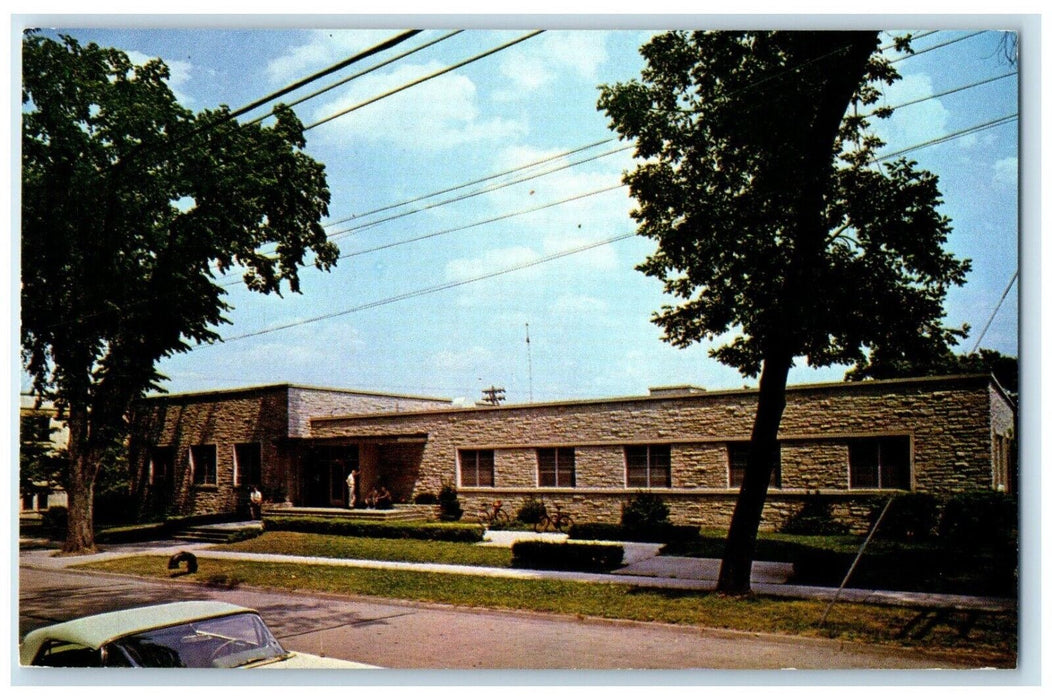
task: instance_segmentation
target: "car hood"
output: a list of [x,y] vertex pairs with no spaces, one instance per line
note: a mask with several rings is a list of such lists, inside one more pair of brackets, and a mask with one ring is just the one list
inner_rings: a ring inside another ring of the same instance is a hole
[[291,669],[377,669],[381,667],[362,663],[298,652],[291,652],[285,656],[275,659],[253,663],[239,668]]

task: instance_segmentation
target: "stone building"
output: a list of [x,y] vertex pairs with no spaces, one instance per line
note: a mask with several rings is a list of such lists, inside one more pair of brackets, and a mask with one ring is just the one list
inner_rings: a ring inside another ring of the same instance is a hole
[[[669,504],[673,521],[719,527],[728,524],[742,476],[757,397],[756,390],[706,391],[692,387],[653,388],[648,396],[491,407],[455,407],[439,400],[277,387],[168,397],[143,403],[153,421],[153,432],[136,431],[139,459],[153,486],[174,477],[168,492],[178,512],[204,512],[236,506],[237,488],[246,482],[246,473],[296,506],[339,505],[345,502],[344,473],[351,464],[360,468],[363,489],[383,483],[402,504],[453,483],[468,514],[500,499],[513,511],[529,495],[560,506],[580,521],[618,521],[622,504],[639,490],[658,494]],[[789,386],[780,433],[780,465],[774,474],[764,514],[764,527],[776,527],[815,490],[833,499],[840,516],[861,524],[875,498],[906,490],[943,494],[979,489],[1014,490],[1014,406],[1003,390],[988,375],[962,376]]]

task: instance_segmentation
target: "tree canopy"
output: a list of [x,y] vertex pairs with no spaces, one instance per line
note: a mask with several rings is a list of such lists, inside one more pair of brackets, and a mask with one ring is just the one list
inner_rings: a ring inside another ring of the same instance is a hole
[[[942,303],[949,286],[962,284],[970,265],[944,250],[951,223],[937,211],[941,202],[936,176],[903,159],[883,164],[874,155],[882,143],[868,131],[870,120],[891,114],[880,102],[881,88],[899,77],[878,46],[878,32],[826,32],[678,31],[657,35],[640,50],[646,62],[639,80],[602,87],[598,105],[622,138],[634,140],[638,166],[624,177],[637,204],[638,233],[657,241],[657,249],[637,269],[660,280],[677,303],[665,305],[653,318],[676,347],[714,340],[711,356],[751,377],[760,374],[760,389],[748,465],[729,533],[719,586],[724,592],[747,592],[757,527],[777,454],[777,433],[785,403],[785,389],[789,367],[801,360],[814,367],[863,364],[875,347],[942,355],[965,330],[944,327]],[[908,40],[898,40],[895,46],[908,51]]]
[[278,106],[272,126],[238,124],[225,106],[195,114],[179,105],[167,84],[168,68],[158,59],[136,66],[125,53],[65,37],[55,40],[30,31],[23,40],[21,242],[21,340],[23,360],[38,396],[51,398],[68,413],[72,465],[69,549],[92,548],[90,494],[101,453],[122,435],[128,405],[162,380],[156,369],[157,360],[216,339],[229,307],[216,276],[243,267],[246,286],[263,293],[299,292],[299,267],[309,263],[326,270],[335,264],[339,252],[320,226],[330,200],[323,166],[304,153],[303,126],[290,109]]

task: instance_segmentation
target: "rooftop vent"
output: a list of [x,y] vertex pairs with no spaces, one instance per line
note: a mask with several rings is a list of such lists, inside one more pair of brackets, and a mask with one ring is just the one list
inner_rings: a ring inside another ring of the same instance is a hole
[[649,387],[649,395],[653,397],[658,397],[686,395],[706,393],[706,388],[689,385],[675,385],[677,386]]

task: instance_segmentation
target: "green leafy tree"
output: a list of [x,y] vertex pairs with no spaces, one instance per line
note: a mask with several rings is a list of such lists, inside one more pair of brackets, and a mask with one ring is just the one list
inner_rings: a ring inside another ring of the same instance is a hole
[[711,356],[751,377],[760,376],[748,463],[728,534],[717,589],[730,594],[748,594],[756,536],[776,456],[788,371],[801,358],[813,367],[863,364],[871,347],[906,347],[940,354],[965,331],[944,328],[942,305],[948,286],[962,284],[969,265],[942,250],[951,226],[939,212],[938,178],[905,160],[879,165],[873,159],[881,141],[867,132],[870,116],[886,117],[890,110],[872,107],[880,97],[879,87],[899,77],[878,46],[878,32],[713,32],[665,32],[640,49],[646,63],[639,80],[602,87],[599,105],[622,138],[634,139],[638,166],[624,177],[638,206],[633,212],[639,234],[656,240],[658,249],[637,268],[660,281],[679,304],[665,306],[653,316],[668,342],[681,347],[704,340],[717,341]]
[[35,392],[63,409],[69,428],[69,524],[65,552],[93,551],[93,490],[105,453],[124,438],[128,406],[164,379],[155,369],[158,360],[220,338],[216,330],[229,308],[216,276],[243,265],[246,286],[258,292],[281,294],[284,282],[294,293],[299,291],[298,267],[307,263],[329,270],[339,255],[320,225],[330,200],[323,166],[303,153],[302,125],[289,108],[279,106],[273,126],[237,124],[226,107],[194,114],[178,104],[167,84],[168,69],[159,59],[135,66],[124,52],[62,37],[57,41],[31,31],[23,39],[21,295],[21,343],[24,366],[33,379]]
[[865,361],[847,373],[845,378],[849,380],[878,379],[905,377],[984,373],[992,375],[1011,396],[1017,396],[1019,390],[1018,375],[1018,359],[990,349],[980,349],[976,352],[960,355],[949,351],[933,356],[908,356],[899,351],[882,349],[881,353],[874,350]]

